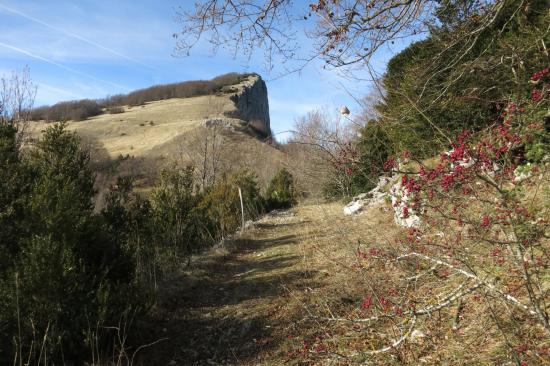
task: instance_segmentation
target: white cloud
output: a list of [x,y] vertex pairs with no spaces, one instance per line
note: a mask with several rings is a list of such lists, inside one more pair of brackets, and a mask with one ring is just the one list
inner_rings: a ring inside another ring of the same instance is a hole
[[[4,21],[0,26],[0,40],[9,44],[14,44],[30,52],[58,62],[94,62],[103,61],[116,62],[131,66],[154,70],[154,66],[150,65],[147,61],[154,60],[155,56],[165,58],[173,46],[169,21],[163,17],[155,18],[155,14],[150,14],[146,11],[141,11],[140,16],[136,14],[120,14],[116,5],[110,2],[103,4],[98,2],[97,6],[104,6],[106,11],[97,11],[85,13],[77,6],[53,5],[45,4],[31,8],[26,8],[19,4],[12,6],[0,4],[0,11],[9,22],[9,27]],[[6,56],[3,51],[0,56]]]

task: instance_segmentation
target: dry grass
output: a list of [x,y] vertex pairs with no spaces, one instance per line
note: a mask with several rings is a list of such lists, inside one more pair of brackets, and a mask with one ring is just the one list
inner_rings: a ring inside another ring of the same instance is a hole
[[[214,118],[232,119],[224,116],[230,115],[236,111],[236,107],[229,97],[234,93],[240,93],[251,80],[247,79],[242,83],[231,87],[231,93],[223,93],[185,98],[175,98],[166,100],[150,102],[140,106],[133,106],[117,107],[121,113],[110,114],[108,109],[104,114],[90,118],[84,121],[69,121],[66,127],[70,130],[76,131],[80,136],[97,144],[107,152],[111,158],[129,154],[137,157],[148,156],[152,150],[179,138],[191,130],[201,125],[205,119]],[[28,133],[34,138],[39,137],[42,131],[47,127],[48,123],[43,121],[31,122]],[[233,121],[238,124],[238,120]]]
[[[86,140],[90,140],[98,144],[113,158],[127,154],[139,157],[148,155],[152,150],[171,141],[179,138],[186,133],[199,126],[206,118],[221,117],[223,113],[234,109],[232,102],[225,96],[217,96],[213,95],[188,98],[167,100],[148,103],[144,106],[126,107],[124,113],[100,115],[81,122],[68,122],[67,128],[77,133]],[[38,137],[42,131],[49,125],[45,122],[32,122],[29,127],[30,134],[34,137]]]
[[[528,321],[523,314],[494,299],[472,294],[465,298],[457,329],[453,330],[457,307],[457,302],[416,321],[417,336],[396,348],[378,355],[368,355],[369,351],[386,346],[402,335],[399,317],[391,317],[371,325],[330,321],[326,318],[357,319],[372,316],[372,312],[360,310],[365,296],[388,294],[396,284],[403,283],[404,270],[383,256],[373,256],[367,261],[357,258],[357,249],[368,252],[370,248],[398,249],[406,235],[394,224],[392,208],[386,203],[370,208],[358,216],[347,217],[342,214],[343,203],[309,203],[300,204],[287,214],[269,215],[226,245],[196,259],[183,275],[165,284],[158,304],[140,332],[151,336],[137,341],[143,343],[166,336],[171,340],[143,355],[142,363],[165,364],[173,360],[176,365],[387,365],[418,365],[507,364],[514,361],[502,332],[510,332],[511,337],[523,337],[514,333],[514,324],[505,321],[498,327],[489,315],[492,310],[509,313],[514,322]],[[463,280],[458,276],[449,275],[438,269],[412,289],[417,296],[419,308],[434,302],[454,289]],[[525,336],[539,341],[537,347],[544,349],[546,344],[537,327],[527,327]],[[541,365],[550,362],[541,355]]]
[[[323,204],[310,203],[299,206],[288,214],[267,216],[225,247],[213,251],[195,260],[193,265],[180,277],[165,284],[159,303],[144,326],[154,339],[169,336],[171,340],[145,356],[142,362],[146,363],[153,359],[168,363],[173,360],[182,365],[226,364],[231,365],[250,365],[311,364],[305,357],[295,355],[296,348],[302,346],[301,342],[315,336],[324,327],[317,323],[304,321],[308,314],[319,310],[319,299],[325,299],[330,307],[336,309],[340,303],[357,308],[361,303],[360,276],[350,277],[350,273],[358,273],[351,266],[355,261],[356,246],[376,243],[382,232],[390,236],[395,229],[390,213],[380,206],[357,217],[343,217],[341,203]],[[151,339],[140,339],[140,343]]]

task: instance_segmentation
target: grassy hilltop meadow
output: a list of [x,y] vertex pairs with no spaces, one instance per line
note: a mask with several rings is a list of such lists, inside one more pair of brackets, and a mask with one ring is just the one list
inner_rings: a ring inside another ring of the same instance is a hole
[[[304,6],[285,1],[203,0],[177,14],[182,30],[174,36],[177,50],[193,57],[194,46],[205,40],[217,50],[221,45],[254,63],[256,50],[262,50],[270,67],[283,67],[286,76],[323,62],[323,71],[365,87],[365,95],[351,95],[358,107],[320,108],[296,116],[287,138],[278,140],[281,120],[274,117],[271,89],[277,83],[254,73],[227,73],[211,79],[168,83],[100,99],[82,99],[35,107],[36,88],[29,67],[0,79],[0,364],[27,365],[495,365],[550,365],[550,6],[549,0],[314,1]],[[0,13],[14,14],[43,26],[47,23],[0,4]],[[384,52],[393,52],[382,72],[374,67]],[[97,48],[97,43],[63,30],[64,35]],[[54,61],[48,64],[82,76],[82,72]],[[290,110],[302,110],[297,101],[284,106]],[[297,36],[305,30],[310,43]],[[9,46],[29,57],[33,53]]]

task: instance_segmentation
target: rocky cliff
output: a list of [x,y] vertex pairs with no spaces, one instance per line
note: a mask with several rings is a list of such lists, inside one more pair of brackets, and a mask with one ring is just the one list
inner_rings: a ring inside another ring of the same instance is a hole
[[229,86],[224,88],[223,92],[231,93],[230,98],[234,105],[234,110],[226,111],[225,115],[229,117],[239,119],[245,121],[247,125],[266,137],[271,135],[268,97],[267,86],[260,76],[255,73],[246,77],[240,84]]

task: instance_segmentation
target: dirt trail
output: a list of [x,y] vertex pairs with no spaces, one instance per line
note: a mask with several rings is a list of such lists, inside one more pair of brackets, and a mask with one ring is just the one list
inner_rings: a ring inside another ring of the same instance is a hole
[[289,324],[279,320],[275,314],[288,296],[288,287],[295,288],[310,279],[312,274],[304,274],[297,246],[299,239],[296,227],[304,225],[308,221],[289,212],[279,214],[270,215],[258,222],[242,236],[227,243],[224,248],[216,249],[196,259],[189,270],[180,278],[164,286],[160,302],[148,324],[153,326],[150,334],[145,337],[151,339],[169,338],[147,351],[145,362],[161,365],[232,365],[257,364],[271,350],[277,347],[277,333],[284,333]]
[[218,248],[196,258],[186,272],[177,278],[162,285],[158,303],[147,320],[137,328],[144,329],[139,345],[163,338],[167,339],[141,352],[140,363],[144,365],[302,365],[296,355],[307,340],[317,338],[320,326],[304,321],[309,306],[325,306],[328,298],[333,306],[360,306],[363,290],[346,285],[351,281],[361,283],[361,277],[353,279],[341,264],[353,262],[359,241],[373,241],[383,232],[389,232],[388,222],[393,222],[391,215],[377,208],[355,217],[345,217],[342,213],[342,203],[301,205],[288,212],[268,215],[235,239]]

